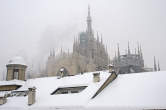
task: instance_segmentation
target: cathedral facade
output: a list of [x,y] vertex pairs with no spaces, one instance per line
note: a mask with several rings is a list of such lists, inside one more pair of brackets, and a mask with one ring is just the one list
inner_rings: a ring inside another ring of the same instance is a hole
[[[144,72],[149,71],[153,71],[153,69],[151,68],[145,68],[144,65],[143,53],[142,52],[141,46],[138,45],[138,49],[135,50],[135,54],[130,51],[129,42],[128,44],[128,48],[126,54],[122,55],[120,54],[119,45],[118,46],[118,50],[114,58],[110,61],[106,46],[105,46],[103,42],[102,37],[99,37],[98,32],[96,36],[95,35],[92,26],[92,19],[90,13],[90,7],[88,7],[88,14],[86,24],[87,22],[87,27],[85,31],[81,32],[80,32],[78,37],[74,38],[73,49],[72,53],[62,51],[62,48],[60,53],[61,54],[59,54],[55,56],[55,54],[54,50],[50,52],[46,66],[46,72],[48,76],[61,76],[61,72],[62,73],[67,76],[68,75],[74,75],[80,73],[96,71],[104,70],[108,69],[108,64],[112,63],[119,74],[132,73]],[[154,66],[154,71],[157,71],[156,67],[156,63]],[[65,70],[65,73],[61,71],[61,70]],[[158,70],[160,70],[160,68],[158,65]]]
[[64,73],[70,75],[74,75],[80,73],[92,71],[101,70],[108,65],[109,59],[107,50],[103,43],[102,38],[102,37],[99,38],[98,33],[96,39],[92,28],[92,21],[90,13],[90,7],[88,7],[87,26],[86,31],[84,32],[80,32],[79,36],[78,37],[74,39],[73,47],[73,51],[72,53],[68,53],[64,52],[61,50],[61,52],[59,55],[55,56],[55,52],[53,51],[50,52],[50,57],[49,55],[48,60],[46,66],[46,72],[48,75],[49,76],[59,75],[60,73],[59,74],[60,69],[65,68],[65,71],[66,69],[68,73]]

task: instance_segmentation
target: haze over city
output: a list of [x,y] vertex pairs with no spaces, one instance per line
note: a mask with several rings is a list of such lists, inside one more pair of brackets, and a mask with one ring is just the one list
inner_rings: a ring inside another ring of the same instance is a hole
[[[130,47],[133,53],[135,48],[137,48],[137,43],[141,44],[145,62],[145,66],[153,67],[153,56],[156,56],[156,60],[159,60],[161,68],[161,70],[166,70],[166,59],[165,61],[166,49],[165,45],[166,37],[166,16],[165,12],[166,8],[166,1],[162,0],[133,0],[92,0],[60,0],[48,0],[50,1],[42,0],[14,0],[16,1],[8,0],[0,0],[0,7],[0,49],[1,53],[0,56],[0,71],[1,77],[6,71],[6,65],[9,59],[17,55],[23,56],[29,65],[42,65],[44,68],[44,63],[47,58],[49,54],[50,49],[55,49],[56,55],[62,47],[66,52],[68,49],[72,52],[72,46],[74,41],[74,37],[78,36],[79,32],[84,31],[86,27],[87,8],[89,4],[91,8],[92,25],[94,30],[94,34],[99,33],[99,36],[103,36],[103,41],[107,46],[109,53],[110,57],[113,58],[117,47],[117,43],[119,42],[121,54],[125,53],[125,49],[127,48],[127,43],[130,42]],[[34,66],[37,68],[39,66]]]

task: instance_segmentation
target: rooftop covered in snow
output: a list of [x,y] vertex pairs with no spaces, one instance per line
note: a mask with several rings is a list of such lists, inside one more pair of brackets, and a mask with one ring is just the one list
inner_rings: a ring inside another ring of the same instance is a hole
[[[0,109],[12,109],[16,108],[25,109],[41,109],[45,110],[54,109],[81,109],[88,109],[90,110],[98,108],[103,109],[119,108],[119,109],[123,108],[130,109],[128,108],[134,109],[132,108],[143,109],[157,109],[166,108],[166,95],[165,97],[166,89],[166,81],[165,79],[166,75],[166,71],[159,72],[148,72],[144,73],[126,74],[121,74],[103,90],[96,97],[92,99],[92,97],[96,92],[100,88],[110,75],[110,73],[106,72],[100,72],[100,82],[93,83],[93,73],[86,73],[82,75],[78,75],[65,77],[59,79],[56,77],[48,77],[42,78],[30,79],[26,81],[22,88],[26,88],[36,86],[36,101],[34,105],[28,106],[27,102],[28,98],[27,96],[23,97],[9,97],[6,104],[0,106]],[[88,86],[84,90],[78,93],[56,94],[52,95],[52,93],[59,88],[72,87],[78,87],[80,86]]]

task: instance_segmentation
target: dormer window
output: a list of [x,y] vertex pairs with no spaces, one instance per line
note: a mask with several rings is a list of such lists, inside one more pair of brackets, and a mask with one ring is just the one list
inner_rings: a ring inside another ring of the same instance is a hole
[[76,87],[64,87],[58,88],[52,93],[51,94],[51,95],[62,94],[68,94],[79,93],[84,90],[87,86],[78,86]]

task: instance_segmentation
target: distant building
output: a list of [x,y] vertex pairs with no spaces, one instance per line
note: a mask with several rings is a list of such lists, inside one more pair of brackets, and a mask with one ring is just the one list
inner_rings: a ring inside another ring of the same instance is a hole
[[114,57],[113,62],[114,65],[116,69],[119,69],[119,74],[130,73],[135,73],[148,71],[144,68],[144,61],[141,47],[139,45],[137,51],[135,49],[135,53],[131,53],[129,45],[129,42],[128,45],[127,53],[123,55],[120,55],[119,44],[118,45],[117,56]]

